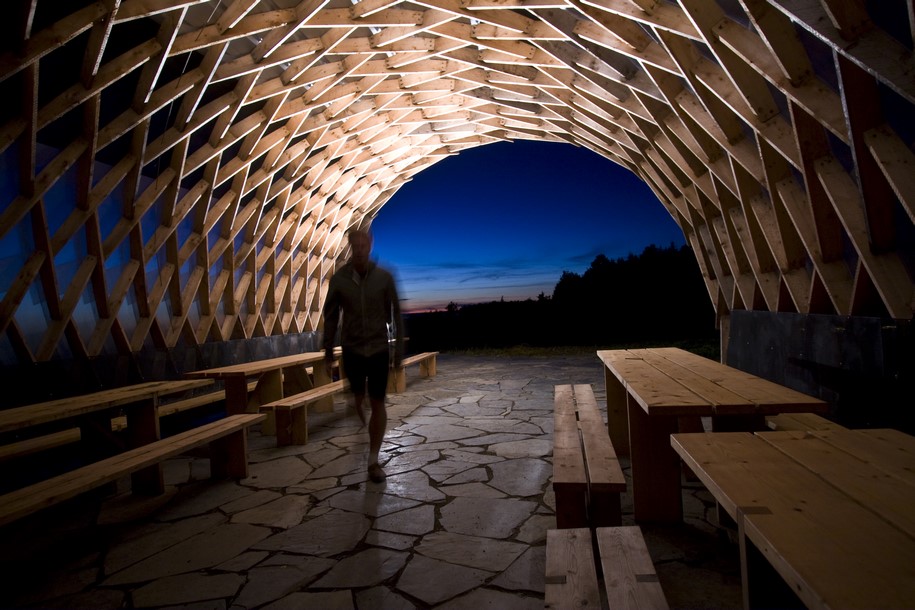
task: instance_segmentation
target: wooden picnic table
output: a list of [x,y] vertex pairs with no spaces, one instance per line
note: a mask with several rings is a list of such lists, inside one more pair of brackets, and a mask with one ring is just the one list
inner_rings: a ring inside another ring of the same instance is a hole
[[915,608],[915,437],[890,429],[862,430],[838,429],[776,432],[687,433],[671,435],[671,446],[695,473],[737,525],[740,542],[745,607],[867,608]]
[[785,412],[825,412],[828,406],[826,402],[745,372],[677,348],[651,348],[623,350],[603,350],[596,352],[605,366],[608,431],[618,455],[630,457],[635,519],[641,521],[676,522],[682,520],[681,471],[680,459],[670,446],[670,435],[677,432],[701,430],[700,417],[711,417],[713,430],[765,430],[765,416]]
[[[315,351],[230,365],[185,373],[185,377],[192,379],[199,378],[216,379],[224,381],[226,397],[226,407],[229,414],[245,413],[248,406],[248,377],[258,377],[254,392],[260,405],[284,398],[284,377],[288,385],[295,385],[297,392],[332,382],[323,365],[324,359],[324,351]],[[317,403],[317,410],[329,411],[333,409],[332,396]],[[306,374],[305,367],[312,367],[312,379]]]

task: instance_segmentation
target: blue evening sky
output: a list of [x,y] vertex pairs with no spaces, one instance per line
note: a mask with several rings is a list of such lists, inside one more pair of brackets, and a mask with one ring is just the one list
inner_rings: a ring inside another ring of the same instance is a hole
[[599,253],[612,259],[640,253],[647,245],[683,245],[684,235],[650,189],[628,170],[587,149],[559,143],[520,141],[485,145],[448,157],[423,171],[406,184],[383,206],[372,225],[375,258],[396,273],[405,311],[443,309],[450,301],[459,304],[535,298],[541,293],[550,296],[564,270],[582,274]]

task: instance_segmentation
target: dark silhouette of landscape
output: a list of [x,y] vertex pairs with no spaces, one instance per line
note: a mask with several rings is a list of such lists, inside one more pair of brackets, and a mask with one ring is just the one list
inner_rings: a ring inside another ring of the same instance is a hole
[[702,351],[717,351],[718,334],[715,325],[715,313],[693,252],[687,247],[650,245],[640,254],[612,260],[599,254],[583,274],[565,271],[557,282],[552,295],[541,294],[537,299],[459,305],[452,303],[443,311],[406,314],[405,321],[409,352],[499,349],[520,346],[551,348],[558,347],[602,347],[639,344],[695,345]]

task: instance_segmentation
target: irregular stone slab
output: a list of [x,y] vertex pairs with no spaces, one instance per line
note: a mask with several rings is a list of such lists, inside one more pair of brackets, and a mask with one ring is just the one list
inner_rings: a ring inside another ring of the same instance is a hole
[[424,437],[430,442],[464,439],[479,435],[481,432],[473,430],[461,425],[449,423],[442,423],[440,419],[439,423],[433,424],[416,426],[412,431],[415,434]]
[[249,465],[249,477],[241,481],[241,485],[263,488],[284,488],[301,482],[312,473],[313,468],[303,460],[297,457],[286,457],[275,460]]
[[276,528],[287,529],[300,523],[312,505],[313,499],[308,496],[289,494],[264,505],[238,513],[231,518],[233,523],[251,523]]
[[421,469],[426,473],[433,479],[440,482],[456,474],[476,467],[477,464],[450,459],[446,459],[426,465]]
[[366,535],[365,542],[372,545],[400,550],[411,549],[417,538],[414,536],[399,534],[386,531],[372,530]]
[[243,572],[249,570],[267,557],[270,554],[262,550],[262,552],[245,552],[215,567],[221,571],[233,572]]
[[310,608],[325,610],[354,610],[352,592],[348,590],[327,592],[299,592],[293,593],[263,608],[262,610],[299,610]]
[[385,488],[386,493],[415,500],[427,502],[434,502],[445,499],[445,494],[431,486],[429,477],[424,471],[412,471],[387,477]]
[[252,547],[259,550],[278,550],[327,557],[351,550],[363,539],[370,526],[370,520],[361,514],[339,510],[335,510],[259,542]]
[[457,405],[453,405],[445,408],[448,412],[463,418],[494,417],[502,416],[511,406],[511,402],[507,400],[504,406],[492,403],[496,401],[490,401],[486,404],[472,403],[468,404],[463,402]]
[[499,389],[504,392],[509,391],[522,389],[530,383],[532,379],[529,378],[525,379],[509,379],[503,380],[499,382]]
[[509,608],[513,610],[542,610],[544,606],[543,599],[518,594],[483,588],[479,588],[457,599],[438,606],[435,610],[501,610]]
[[303,459],[314,468],[318,468],[327,464],[345,455],[348,452],[342,448],[328,446],[320,451],[307,454],[302,456]]
[[530,517],[537,506],[535,502],[519,500],[513,498],[501,499],[462,497],[457,497],[441,509],[440,523],[449,532],[498,538],[507,538],[526,520]]
[[424,537],[422,541],[414,550],[428,557],[465,566],[496,572],[501,572],[513,562],[527,549],[527,545],[511,542],[447,532],[435,532]]
[[225,524],[211,528],[115,574],[105,581],[106,586],[146,581],[204,569],[216,566],[245,551],[271,534],[269,529],[245,524]]
[[552,473],[552,466],[547,461],[536,459],[512,459],[491,465],[492,479],[489,484],[494,487],[510,495],[519,497],[540,496],[548,486]]
[[396,585],[398,589],[430,605],[436,604],[476,587],[481,586],[493,573],[482,570],[460,566],[415,554],[398,580]]
[[462,396],[459,402],[462,404],[475,403],[479,402],[483,397],[483,395],[469,395],[465,396]]
[[[431,426],[452,424],[460,422],[461,418],[449,415],[438,409],[436,413],[424,414],[415,413],[403,420],[402,424],[408,424],[411,431],[414,427],[427,425]],[[401,426],[405,428],[408,426]]]
[[460,439],[460,444],[468,446],[482,446],[514,441],[525,440],[529,438],[527,435],[507,433],[489,434],[479,434],[472,438]]
[[443,485],[455,485],[473,482],[484,482],[489,480],[489,474],[487,470],[483,468],[473,468],[449,477],[442,482]]
[[545,580],[545,564],[546,546],[536,546],[528,549],[506,570],[496,577],[491,584],[502,589],[512,590],[529,591],[543,594],[545,590],[544,586]]
[[233,597],[237,592],[244,582],[244,577],[236,574],[220,574],[214,575],[195,573],[161,578],[132,592],[134,606],[139,608],[191,603],[199,601]]
[[[455,449],[459,446],[451,441],[439,441],[441,442],[429,443],[423,443],[410,446],[403,446],[398,449],[401,454],[417,451],[440,450],[438,451]],[[421,437],[412,437],[415,438],[423,438]]]
[[88,591],[64,598],[55,602],[55,606],[61,608],[67,608],[68,610],[85,609],[120,608],[126,607],[125,593],[121,591],[112,589],[92,589]]
[[513,411],[524,410],[535,410],[552,411],[554,408],[554,399],[552,396],[552,389],[551,387],[549,393],[543,392],[549,396],[549,399],[545,396],[533,396],[519,399],[514,402]]
[[503,443],[497,443],[490,446],[489,450],[497,455],[507,458],[542,457],[552,455],[552,441],[541,439],[530,438],[526,440],[514,441]]
[[319,492],[334,488],[337,484],[337,477],[316,478],[311,478],[307,479],[296,485],[287,487],[287,492],[292,493],[315,494]]
[[443,486],[441,488],[448,496],[457,497],[499,498],[505,498],[506,494],[487,485],[482,483],[469,483],[467,484]]
[[434,529],[435,523],[434,505],[423,505],[412,509],[402,511],[376,519],[374,525],[376,529],[406,534],[419,535],[426,534]]
[[371,548],[337,562],[330,572],[311,585],[310,588],[359,588],[373,586],[383,582],[400,571],[410,556],[408,553],[381,548]]
[[283,496],[279,492],[268,490],[258,490],[257,492],[221,506],[219,509],[228,514],[244,511],[259,506],[266,504]]
[[163,508],[155,517],[160,521],[172,521],[202,514],[209,512],[223,505],[255,493],[233,481],[207,481],[191,484],[180,489],[171,503]]
[[556,528],[556,522],[555,515],[546,515],[536,514],[526,521],[519,532],[515,537],[518,540],[530,544],[537,544],[546,541],[547,534],[547,530]]
[[354,453],[348,453],[314,470],[311,474],[310,478],[337,477],[354,473],[365,469],[365,459],[363,455]]
[[384,466],[387,475],[390,476],[422,468],[425,465],[440,459],[441,455],[439,451],[432,450],[428,451],[416,451],[395,456],[386,462]]
[[371,588],[367,590],[361,591],[356,594],[356,604],[358,608],[394,610],[415,610],[415,605],[387,587],[380,586]]
[[490,433],[496,433],[500,432],[507,433],[531,435],[542,435],[543,431],[537,426],[531,424],[525,421],[504,418],[492,419],[471,418],[465,420],[462,425]]
[[202,532],[210,529],[228,520],[224,515],[216,513],[186,519],[173,524],[149,524],[136,531],[130,538],[119,542],[109,549],[104,562],[104,573],[110,575]]
[[247,582],[233,603],[233,607],[254,608],[279,599],[290,593],[300,589],[334,564],[331,560],[318,559],[312,562],[309,569],[309,564],[293,565],[275,565],[256,568],[247,573]]
[[503,461],[505,458],[484,454],[481,447],[467,447],[467,448],[444,450],[443,454],[449,457],[454,458],[460,461],[478,464],[488,464]]
[[350,490],[346,490],[332,497],[326,502],[332,507],[373,517],[403,510],[418,505],[416,501],[383,493],[371,492],[362,492]]
[[270,446],[255,450],[249,450],[248,457],[248,461],[252,464],[284,457],[299,456],[314,450],[314,446],[310,445],[291,445],[280,447],[276,446],[274,441]]

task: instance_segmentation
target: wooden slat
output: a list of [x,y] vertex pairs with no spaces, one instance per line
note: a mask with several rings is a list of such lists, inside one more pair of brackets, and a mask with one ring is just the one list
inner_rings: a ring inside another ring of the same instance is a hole
[[545,608],[562,610],[581,609],[601,609],[601,602],[592,547],[591,531],[587,528],[547,529],[547,541],[545,583]]

